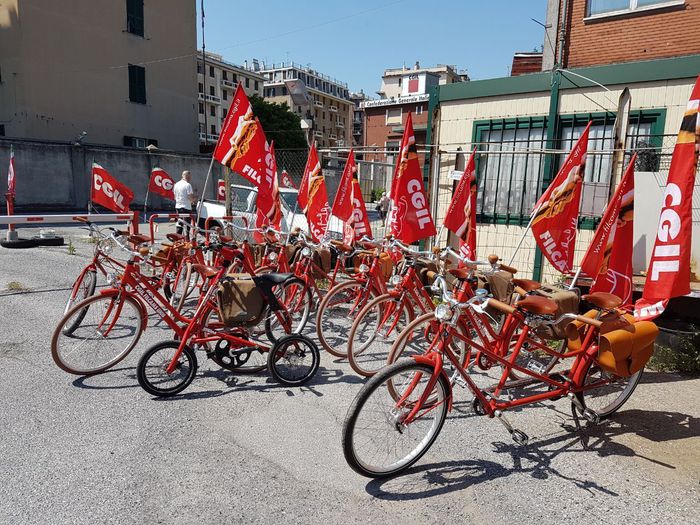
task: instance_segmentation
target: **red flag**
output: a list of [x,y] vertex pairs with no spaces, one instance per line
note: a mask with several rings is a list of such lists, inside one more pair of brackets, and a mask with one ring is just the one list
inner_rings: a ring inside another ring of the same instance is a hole
[[344,222],[348,222],[353,212],[353,176],[356,171],[356,167],[353,150],[351,149],[346,162],[332,207],[332,214]]
[[[316,164],[309,173],[308,178],[308,192],[307,205],[304,211],[308,220],[310,233],[313,240],[319,242],[326,232],[330,215],[330,207],[328,203],[327,191],[324,177],[319,163],[316,159]],[[316,148],[313,148],[314,153]]]
[[700,77],[698,77],[689,100],[674,149],[664,194],[655,243],[651,255],[642,297],[635,305],[635,318],[639,320],[653,319],[662,313],[671,298],[685,295],[690,292],[690,252],[692,244],[692,200],[697,164],[697,145],[700,135],[699,107],[700,103]]
[[129,206],[133,197],[133,193],[130,188],[118,181],[107,172],[104,168],[93,162],[92,172],[91,201],[117,213],[124,213],[129,211]]
[[591,292],[605,292],[613,294],[622,299],[624,304],[632,304],[632,264],[633,242],[634,192],[634,167],[636,160],[636,153],[630,161],[622,179],[611,200],[605,212],[592,241],[581,263],[581,269],[583,273],[592,278],[594,282],[590,289]]
[[[264,160],[264,169],[258,191],[257,201],[256,222],[256,227],[271,226],[279,231],[282,216],[277,173],[277,167],[274,150],[274,144],[269,144],[265,142],[266,154]],[[262,242],[262,236],[256,232],[256,241]]]
[[354,176],[352,182],[352,200],[353,210],[350,218],[346,223],[344,234],[344,241],[348,244],[352,244],[352,242],[360,239],[364,236],[372,237],[372,233],[370,224],[358,179]]
[[289,189],[298,189],[292,180],[287,171],[283,169],[280,176],[281,181],[281,185]]
[[422,176],[418,160],[411,114],[410,112],[407,119],[392,186],[391,198],[393,203],[390,219],[392,235],[408,244],[437,234],[429,209],[422,182]]
[[217,200],[220,201],[225,201],[226,199],[226,185],[225,180],[218,180],[217,187]]
[[454,193],[444,221],[445,226],[460,238],[460,253],[470,259],[475,259],[476,249],[476,199],[477,189],[475,163],[476,147],[469,158],[463,175]]
[[16,188],[15,183],[15,179],[14,156],[14,151],[11,147],[10,153],[10,157],[8,173],[8,193],[14,198]]
[[265,153],[263,147],[264,142],[259,140],[259,135],[264,135],[262,128],[253,114],[251,105],[244,91],[239,83],[230,106],[213,155],[215,160],[228,167],[256,185],[259,185],[262,168],[261,162]]
[[175,200],[173,190],[174,182],[167,172],[161,168],[155,166],[152,171],[148,189],[149,192],[153,192],[171,200]]
[[572,268],[582,184],[584,176],[589,133],[591,122],[589,122],[553,181],[535,205],[531,227],[537,243],[545,256],[554,267],[562,273],[569,273]]
[[313,143],[310,148],[302,179],[300,183],[298,194],[298,201],[302,209],[305,213],[308,205],[309,187],[309,181],[311,173],[317,170],[320,172],[320,165],[315,143]]

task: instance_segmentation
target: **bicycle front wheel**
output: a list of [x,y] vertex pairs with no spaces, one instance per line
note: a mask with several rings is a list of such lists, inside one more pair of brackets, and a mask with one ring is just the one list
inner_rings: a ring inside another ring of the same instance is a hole
[[348,343],[348,357],[350,365],[356,373],[365,377],[370,377],[385,365],[391,349],[400,334],[411,320],[411,313],[401,300],[389,294],[385,294],[369,302],[359,313],[351,328]]
[[[342,444],[345,458],[351,468],[362,475],[370,477],[391,476],[408,468],[422,457],[432,445],[440,432],[446,418],[451,391],[449,382],[441,373],[431,391],[426,391],[434,370],[429,366],[419,364],[407,358],[385,368],[369,380],[360,391],[349,408],[342,431]],[[409,415],[420,402],[420,407],[411,421],[406,421]],[[392,396],[391,391],[401,393],[398,401]],[[420,400],[430,400],[424,406]]]
[[316,320],[317,335],[320,343],[325,350],[335,357],[346,358],[348,354],[347,349],[350,331],[354,319],[358,313],[375,294],[372,289],[366,290],[367,284],[360,281],[347,281],[334,286],[324,297],[318,309]]
[[[80,274],[73,286],[64,311],[64,315],[77,303],[93,295],[96,287],[96,270],[89,270]],[[87,307],[81,311],[81,314],[74,317],[71,323],[63,328],[65,335],[70,335],[81,323],[87,312]]]
[[180,341],[164,341],[150,347],[141,358],[137,366],[137,378],[140,385],[146,392],[159,397],[167,397],[175,395],[185,389],[194,379],[197,369],[197,360],[193,350],[186,346],[183,350],[172,373],[168,373],[167,369],[179,348]]
[[[54,331],[51,344],[52,356],[56,364],[66,372],[78,375],[90,375],[105,371],[124,359],[137,343],[146,325],[146,319],[137,301],[129,295],[112,294],[92,296],[78,303],[65,314]],[[81,315],[81,324],[67,334],[65,328],[74,325]]]

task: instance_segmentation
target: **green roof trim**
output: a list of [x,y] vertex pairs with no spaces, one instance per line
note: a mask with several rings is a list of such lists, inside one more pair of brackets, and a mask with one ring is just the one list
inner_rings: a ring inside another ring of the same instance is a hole
[[[700,74],[700,54],[679,57],[569,69],[573,73],[590,78],[603,85],[627,84],[637,82],[646,82],[688,78],[694,78]],[[471,81],[443,85],[439,86],[438,96],[440,102],[496,96],[542,92],[549,92],[551,88],[552,72],[543,72],[510,77]],[[596,87],[596,84],[562,70],[561,90],[590,87]]]

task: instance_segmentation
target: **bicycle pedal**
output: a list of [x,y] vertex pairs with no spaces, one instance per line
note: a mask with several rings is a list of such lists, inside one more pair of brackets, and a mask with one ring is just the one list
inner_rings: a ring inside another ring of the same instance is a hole
[[596,425],[600,423],[600,417],[598,413],[593,410],[589,408],[586,408],[583,412],[583,417],[589,422]]
[[529,436],[522,431],[518,429],[514,429],[512,433],[511,432],[511,437],[516,444],[523,447],[529,443]]

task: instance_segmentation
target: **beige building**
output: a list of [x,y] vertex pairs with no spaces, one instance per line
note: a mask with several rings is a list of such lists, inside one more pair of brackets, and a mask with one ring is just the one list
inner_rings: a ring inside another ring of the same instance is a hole
[[197,134],[195,57],[196,51],[196,20],[195,3],[190,0],[75,0],[68,2],[40,0],[1,0],[0,5],[0,136],[65,141],[72,141],[84,134],[82,142],[143,147],[153,143],[162,149],[196,151],[198,146]]
[[[432,85],[441,85],[470,80],[466,72],[458,72],[455,66],[447,65],[440,65],[422,68],[417,61],[412,69],[404,67],[385,70],[382,79],[381,89],[376,93],[383,99],[390,99],[408,96],[413,93],[419,91],[425,92],[425,87]],[[412,87],[415,80],[420,81],[415,83],[415,87]],[[426,86],[426,78],[429,79]],[[418,86],[420,82],[420,89]]]
[[199,137],[200,144],[214,145],[218,139],[221,128],[237,86],[240,82],[248,96],[257,95],[262,97],[264,78],[259,72],[254,71],[255,63],[251,69],[247,64],[239,66],[225,61],[221,55],[207,52],[203,61],[200,50],[197,57],[198,107]]
[[292,111],[298,114],[309,131],[312,139],[316,141],[319,148],[352,146],[352,121],[355,104],[350,98],[347,84],[322,74],[305,66],[291,62],[281,64],[263,65],[261,72],[265,77],[264,96],[268,101],[281,104],[286,103]]

